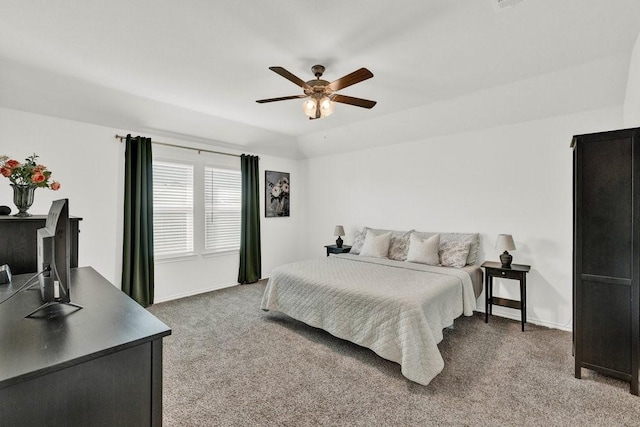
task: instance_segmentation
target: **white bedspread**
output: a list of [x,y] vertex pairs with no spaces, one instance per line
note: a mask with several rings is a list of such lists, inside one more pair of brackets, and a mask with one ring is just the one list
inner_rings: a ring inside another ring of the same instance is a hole
[[476,299],[469,274],[461,269],[432,266],[345,254],[304,261],[280,266],[273,270],[263,297],[261,308],[265,310],[276,310],[314,327],[322,328],[335,336],[369,348],[382,357],[400,364],[403,376],[425,386],[444,368],[444,362],[436,345],[443,339],[442,329],[453,325],[454,319],[463,314],[470,316],[476,307]]

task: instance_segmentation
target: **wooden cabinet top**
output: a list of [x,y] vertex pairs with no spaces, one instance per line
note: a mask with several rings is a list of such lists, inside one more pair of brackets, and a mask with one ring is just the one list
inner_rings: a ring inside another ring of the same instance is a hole
[[528,265],[515,264],[511,264],[511,268],[503,268],[501,263],[499,262],[486,261],[480,266],[484,268],[497,269],[507,271],[514,271],[529,272],[531,267]]
[[[170,335],[171,329],[91,268],[83,267],[71,270],[70,300],[83,306],[80,310],[62,305],[54,307],[58,311],[57,316],[50,318],[25,318],[25,315],[41,304],[40,292],[24,290],[1,306],[0,317],[0,389],[22,381],[62,369],[151,340]],[[0,300],[4,299],[28,280],[32,274],[13,276],[12,284],[0,286]]]
[[[18,217],[11,215],[8,215],[4,216],[0,216],[0,221],[14,221],[18,222],[23,221],[32,221],[37,220],[42,221],[46,221],[47,217],[47,215],[33,215],[29,217]],[[70,220],[75,220],[79,221],[83,219],[79,217],[70,216]]]

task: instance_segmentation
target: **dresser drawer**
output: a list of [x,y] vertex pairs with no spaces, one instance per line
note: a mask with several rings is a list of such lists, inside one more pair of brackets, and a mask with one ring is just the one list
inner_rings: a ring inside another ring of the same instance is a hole
[[487,274],[492,276],[495,277],[499,277],[511,279],[521,279],[523,275],[523,272],[519,271],[511,271],[498,269],[494,269],[488,268],[487,270]]

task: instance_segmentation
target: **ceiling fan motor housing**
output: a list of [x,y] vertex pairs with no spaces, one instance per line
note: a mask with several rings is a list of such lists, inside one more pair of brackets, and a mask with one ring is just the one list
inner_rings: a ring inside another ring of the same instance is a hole
[[304,88],[304,93],[310,97],[319,98],[326,96],[330,96],[333,92],[328,85],[329,85],[329,82],[321,79],[317,79],[315,80],[311,80],[305,83],[309,84],[309,88]]
[[319,100],[324,97],[329,97],[333,92],[329,86],[330,82],[319,78],[324,74],[325,68],[323,65],[318,64],[311,67],[312,71],[317,78],[315,80],[311,80],[306,82],[309,87],[304,89],[304,92],[306,95]]

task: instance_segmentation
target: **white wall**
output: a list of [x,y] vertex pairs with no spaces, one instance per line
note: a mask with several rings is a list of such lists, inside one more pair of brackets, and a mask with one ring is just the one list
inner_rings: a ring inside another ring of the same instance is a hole
[[[499,260],[494,247],[497,234],[508,233],[514,236],[517,250],[513,251],[514,263],[531,264],[532,270],[528,278],[528,316],[532,322],[570,330],[572,315],[572,152],[569,147],[571,135],[619,128],[622,124],[622,108],[610,108],[477,131],[463,133],[379,148],[305,160],[308,183],[306,256],[323,256],[323,245],[333,242],[332,230],[336,224],[343,224],[347,232],[346,243],[352,242],[354,231],[364,226],[402,230],[481,232],[481,260]],[[495,289],[497,294],[518,299],[517,287],[510,280]],[[494,313],[518,319],[519,312],[497,307]],[[483,295],[479,301],[479,308],[484,310]]]
[[[0,154],[7,154],[21,161],[35,152],[53,173],[53,178],[61,182],[62,188],[56,192],[46,189],[36,189],[35,202],[29,212],[46,215],[52,200],[69,197],[72,215],[82,217],[80,239],[79,266],[90,265],[119,288],[121,279],[123,183],[124,167],[124,145],[114,138],[115,134],[127,134],[123,130],[0,108]],[[262,277],[267,277],[273,266],[299,259],[298,239],[302,213],[304,178],[299,176],[299,164],[295,161],[260,154],[261,180],[264,180],[264,169],[290,172],[292,184],[291,218],[262,218]],[[156,271],[156,301],[164,300],[235,284],[237,279],[238,267],[237,255],[206,258],[200,256],[197,260],[158,264]],[[8,205],[16,212],[8,179],[0,177],[0,205]],[[211,146],[198,146],[188,142],[146,135],[161,141],[216,150]],[[159,146],[154,145],[154,155],[167,154]],[[174,150],[182,155],[196,155],[188,150]],[[219,151],[231,152],[227,147]]]
[[[122,204],[124,146],[114,141],[115,129],[86,124],[1,108],[0,113],[0,154],[5,154],[22,161],[34,152],[40,156],[40,161],[52,171],[52,178],[60,182],[63,187],[57,192],[46,189],[36,189],[35,200],[30,212],[36,214],[46,214],[53,199],[69,198],[71,215],[81,217],[80,228],[79,266],[90,265],[113,283],[120,284],[122,246]],[[0,176],[0,204],[9,206],[16,212],[8,179]]]
[[624,127],[628,128],[640,126],[640,34],[637,40],[631,57],[629,71],[624,108]]

